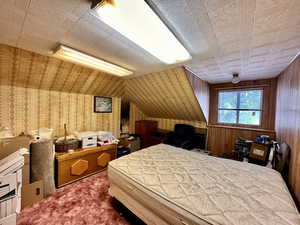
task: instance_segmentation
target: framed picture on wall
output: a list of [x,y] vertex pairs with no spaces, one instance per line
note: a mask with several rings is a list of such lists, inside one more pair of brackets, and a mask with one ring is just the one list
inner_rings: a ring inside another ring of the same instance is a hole
[[108,97],[94,96],[94,112],[97,113],[112,113],[112,98]]

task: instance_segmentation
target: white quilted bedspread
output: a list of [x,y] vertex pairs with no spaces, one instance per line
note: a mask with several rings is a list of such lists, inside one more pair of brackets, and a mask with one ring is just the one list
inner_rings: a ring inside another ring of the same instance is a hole
[[212,224],[233,225],[300,225],[300,219],[299,215],[289,192],[280,174],[273,170],[261,166],[208,156],[162,144],[160,144],[131,154],[110,162],[109,166],[117,170],[149,190],[198,217],[207,221]]

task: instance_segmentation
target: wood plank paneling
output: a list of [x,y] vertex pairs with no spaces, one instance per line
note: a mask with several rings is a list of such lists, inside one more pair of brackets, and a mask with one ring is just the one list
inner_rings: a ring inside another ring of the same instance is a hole
[[[231,153],[234,147],[234,143],[236,139],[241,136],[248,139],[253,140],[258,136],[263,135],[268,135],[273,139],[277,136],[274,130],[275,126],[275,116],[276,94],[276,89],[277,79],[267,79],[265,80],[247,81],[241,82],[235,86],[231,83],[219,84],[210,85],[210,103],[209,110],[210,114],[209,118],[208,139],[208,149],[215,155],[220,156],[225,153]],[[218,113],[217,109],[218,101],[218,90],[244,89],[248,89],[250,88],[262,88],[264,93],[263,101],[262,116],[262,122],[261,126],[256,127],[237,125],[230,125],[226,126],[218,124],[217,119]]]
[[59,136],[64,135],[63,124],[67,123],[69,132],[77,131],[96,130],[104,130],[111,131],[117,137],[119,137],[120,127],[120,116],[121,98],[113,97],[113,113],[93,113],[93,106],[94,96],[74,93],[70,93],[47,90],[27,88],[14,86],[0,85],[0,125],[9,128],[17,135],[22,132],[26,132],[37,129],[40,127],[54,128],[54,134]]
[[150,74],[135,78],[132,78],[125,81],[126,92],[126,96],[130,102],[132,102],[136,105],[148,116],[157,118],[176,119],[195,121],[206,121],[203,113],[199,105],[196,97],[184,69],[185,68],[179,68],[171,69],[156,73]]
[[186,70],[187,76],[189,80],[196,97],[204,115],[207,122],[209,119],[209,84],[198,77],[192,73],[190,71]]
[[191,121],[183,120],[171,119],[159,118],[147,117],[147,120],[151,120],[159,122],[158,123],[158,129],[161,129],[173,131],[174,129],[175,124],[186,124],[191,125],[197,128],[206,128],[206,122],[202,121]]
[[279,143],[286,142],[291,148],[291,155],[289,171],[289,180],[288,184],[291,190],[294,194],[299,205],[300,202],[300,106],[299,102],[300,96],[300,58],[299,56],[278,78],[277,107],[276,108],[276,130]]
[[236,140],[240,137],[243,137],[250,140],[255,140],[256,137],[262,135],[267,135],[271,137],[273,140],[276,136],[275,131],[262,130],[258,130],[247,128],[234,128],[215,126],[208,126],[208,142],[207,149],[213,153],[213,155],[217,156],[221,156],[225,153],[231,153],[234,148],[234,144]]
[[135,122],[141,120],[146,120],[147,118],[147,117],[135,104],[131,103],[130,104],[129,121],[129,132],[131,133],[135,133]]
[[158,127],[159,129],[163,129],[173,131],[174,129],[175,124],[179,123],[182,124],[188,124],[193,126],[197,128],[206,128],[206,122],[202,121],[192,121],[184,120],[172,119],[160,118],[150,117],[143,113],[135,104],[131,103],[130,108],[130,114],[129,127],[129,131],[130,133],[134,133],[135,131],[135,122],[141,120],[153,120],[158,122]]
[[19,87],[48,90],[67,92],[86,94],[121,97],[124,93],[124,84],[121,78],[99,71],[84,67],[83,66],[60,60],[55,58],[42,55],[6,45],[0,44],[0,81],[2,85],[11,85]]

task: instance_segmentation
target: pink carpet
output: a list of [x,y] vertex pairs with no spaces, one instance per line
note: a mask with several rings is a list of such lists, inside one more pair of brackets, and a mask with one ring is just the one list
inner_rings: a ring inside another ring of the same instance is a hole
[[55,193],[30,207],[25,208],[18,216],[17,221],[17,225],[105,225],[113,224],[118,225],[143,224],[141,221],[108,194],[109,182],[107,178],[107,171],[102,172],[61,188]]

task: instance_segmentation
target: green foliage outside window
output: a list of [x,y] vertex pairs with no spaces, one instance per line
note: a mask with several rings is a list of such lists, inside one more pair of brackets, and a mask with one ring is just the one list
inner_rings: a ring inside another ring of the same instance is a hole
[[218,122],[221,123],[235,124],[256,125],[260,125],[261,118],[262,96],[263,90],[244,90],[242,91],[223,91],[219,92],[218,116]]

